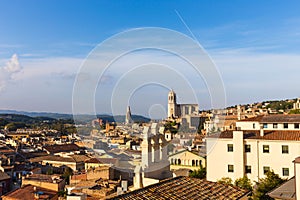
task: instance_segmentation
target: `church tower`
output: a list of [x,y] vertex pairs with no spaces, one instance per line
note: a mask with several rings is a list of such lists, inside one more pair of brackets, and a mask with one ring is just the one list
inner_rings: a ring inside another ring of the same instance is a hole
[[168,95],[168,118],[173,118],[177,117],[177,113],[176,109],[177,105],[176,100],[176,93],[172,90],[171,90]]
[[127,125],[132,123],[132,119],[131,114],[130,106],[128,106],[127,109],[125,121],[126,126]]

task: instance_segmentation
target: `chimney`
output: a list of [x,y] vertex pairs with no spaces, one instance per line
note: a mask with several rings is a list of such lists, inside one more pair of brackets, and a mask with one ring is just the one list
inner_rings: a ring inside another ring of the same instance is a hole
[[263,137],[264,135],[263,124],[261,124],[260,127],[260,136]]

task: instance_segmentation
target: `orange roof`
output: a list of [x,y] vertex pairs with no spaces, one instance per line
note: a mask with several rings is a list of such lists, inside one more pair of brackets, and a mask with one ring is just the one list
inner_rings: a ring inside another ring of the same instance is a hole
[[134,199],[138,200],[147,199],[163,200],[168,199],[239,199],[246,196],[249,192],[248,190],[242,189],[234,186],[226,185],[201,179],[186,177],[179,176],[174,178],[167,179],[155,184],[121,195],[115,197],[110,199],[114,199],[129,200]]
[[[279,131],[272,131],[274,130],[268,131],[264,130],[264,136],[260,136],[260,131],[252,130],[245,130],[247,131],[243,131],[244,137],[244,139],[252,139],[271,140],[283,140],[296,141],[300,141],[300,131],[293,131],[289,130]],[[208,136],[206,137],[209,138],[233,138],[233,131],[225,131],[220,133]]]

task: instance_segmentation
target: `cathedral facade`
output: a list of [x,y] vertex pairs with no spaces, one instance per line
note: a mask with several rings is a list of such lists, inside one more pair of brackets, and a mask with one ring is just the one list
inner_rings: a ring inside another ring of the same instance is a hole
[[185,118],[186,116],[197,115],[199,111],[199,107],[198,104],[178,104],[176,98],[176,93],[172,90],[171,90],[168,95],[168,118],[171,119],[181,118]]

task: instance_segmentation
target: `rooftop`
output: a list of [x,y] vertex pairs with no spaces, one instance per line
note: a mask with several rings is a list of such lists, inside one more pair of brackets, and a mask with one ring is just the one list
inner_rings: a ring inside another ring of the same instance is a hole
[[34,181],[44,182],[53,183],[53,181],[58,182],[64,181],[62,180],[64,179],[60,178],[60,175],[53,175],[37,174],[33,174],[25,178],[25,180],[29,180]]
[[278,199],[294,200],[296,199],[295,184],[295,177],[294,177],[289,180],[283,183],[283,184],[269,192],[268,195],[273,198]]
[[257,121],[263,123],[271,123],[275,122],[280,123],[300,123],[300,114],[276,114],[272,115],[262,115],[255,117],[251,118],[247,118],[240,121]]
[[0,181],[8,179],[10,179],[10,176],[4,172],[0,171]]
[[75,144],[65,144],[61,145],[53,145],[44,147],[46,151],[47,151],[52,154],[62,152],[78,151],[81,149],[81,148]]
[[249,192],[249,191],[233,186],[225,185],[200,179],[180,176],[173,178],[164,180],[156,184],[151,185],[128,193],[111,198],[112,199],[124,199],[122,200],[131,199],[139,200],[146,199],[160,200],[173,199],[175,200],[186,199],[190,200],[195,199],[239,199],[246,196]]
[[[269,131],[265,130],[264,132],[264,136],[260,136],[260,131],[254,130],[244,130],[243,133],[244,134],[243,137],[245,139],[251,139],[270,140],[281,140],[296,141],[300,141],[300,131],[289,130],[277,131],[271,130]],[[225,131],[220,133],[219,133],[208,136],[206,137],[209,138],[227,138],[232,139],[233,137],[233,131]]]
[[49,161],[66,162],[83,162],[88,159],[90,158],[84,155],[73,155],[66,157],[56,156],[52,155],[48,155],[46,156],[37,157],[30,159],[30,162],[34,162]]
[[2,196],[2,198],[18,200],[31,199],[35,199],[35,194],[38,194],[40,200],[41,199],[49,199],[54,200],[58,199],[58,196],[56,191],[54,191],[46,189],[40,187],[36,187],[31,185],[25,185],[20,188],[6,194]]

